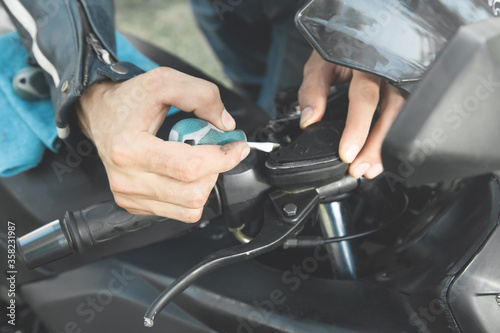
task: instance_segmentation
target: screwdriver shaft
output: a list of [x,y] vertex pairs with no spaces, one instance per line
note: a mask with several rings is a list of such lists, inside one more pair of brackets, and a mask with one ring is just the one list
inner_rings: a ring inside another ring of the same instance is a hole
[[250,148],[257,149],[261,151],[269,153],[280,146],[279,144],[270,142],[247,142]]

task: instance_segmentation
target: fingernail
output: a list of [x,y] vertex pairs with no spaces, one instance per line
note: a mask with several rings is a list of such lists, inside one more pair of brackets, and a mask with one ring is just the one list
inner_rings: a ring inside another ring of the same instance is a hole
[[303,127],[312,116],[313,114],[314,113],[312,108],[310,107],[306,107],[301,113],[300,126]]
[[372,179],[376,177],[383,172],[384,168],[383,168],[382,164],[378,163],[369,168],[365,175],[366,175],[366,178],[371,179]]
[[363,164],[357,165],[353,168],[355,169],[351,173],[353,177],[357,179],[362,177],[368,170],[370,168],[370,164],[366,163],[361,163]]
[[235,121],[231,115],[230,115],[226,109],[224,109],[224,110],[221,117],[223,126],[224,126],[226,130],[232,130],[234,129],[236,125]]
[[242,161],[249,155],[250,151],[250,147],[248,146],[246,146],[243,150],[241,156],[241,160],[239,161]]
[[360,147],[357,145],[351,145],[347,150],[345,155],[346,159],[344,162],[348,163],[352,163],[358,154],[360,150]]

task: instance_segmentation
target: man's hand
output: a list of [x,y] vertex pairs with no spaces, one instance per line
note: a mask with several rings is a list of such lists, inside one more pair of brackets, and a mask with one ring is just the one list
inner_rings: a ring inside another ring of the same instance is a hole
[[[373,178],[380,174],[383,170],[381,158],[381,149],[383,141],[389,129],[404,103],[405,99],[399,90],[380,78],[366,73],[350,69],[324,61],[317,52],[314,50],[304,68],[304,79],[299,91],[299,101],[302,112],[301,119],[301,127],[304,128],[320,120],[324,114],[330,86],[340,84],[350,80],[348,114],[344,131],[340,142],[339,153],[342,160],[347,163],[351,163],[349,173],[356,178],[363,176]],[[380,93],[382,93],[381,110],[379,118],[369,135],[370,125],[380,99]]]
[[94,85],[81,97],[78,109],[78,114],[82,130],[95,144],[106,169],[111,187],[116,203],[135,215],[154,215],[163,216],[187,222],[195,222],[200,219],[204,205],[217,179],[219,173],[227,171],[236,166],[250,151],[247,144],[239,141],[222,146],[190,146],[183,143],[164,141],[155,136],[163,122],[171,105],[188,112],[194,112],[198,117],[206,120],[222,130],[233,130],[235,126],[234,120],[225,109],[221,100],[218,89],[214,84],[198,79],[168,68],[158,68],[123,83],[106,82]]

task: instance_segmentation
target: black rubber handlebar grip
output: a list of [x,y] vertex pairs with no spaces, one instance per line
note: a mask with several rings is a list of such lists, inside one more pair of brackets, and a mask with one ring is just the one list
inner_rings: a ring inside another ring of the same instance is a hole
[[81,253],[87,249],[99,243],[105,242],[124,234],[146,228],[157,222],[168,220],[163,217],[134,215],[121,208],[113,201],[110,201],[94,205],[79,211],[66,212],[63,219],[51,222],[17,239],[18,254],[29,268],[34,268],[62,258],[75,253]]
[[114,201],[110,201],[94,205],[79,211],[67,212],[61,224],[69,237],[70,245],[75,252],[81,253],[86,249],[98,243],[101,243],[115,238],[126,233],[133,232],[148,227],[157,222],[167,220],[167,218],[154,216],[147,216],[133,215],[117,205]]

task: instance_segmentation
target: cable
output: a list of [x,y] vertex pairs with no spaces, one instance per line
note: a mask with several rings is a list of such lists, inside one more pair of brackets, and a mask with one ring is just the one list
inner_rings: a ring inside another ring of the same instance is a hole
[[388,228],[402,216],[407,210],[409,201],[408,197],[404,194],[404,203],[402,208],[400,212],[388,222],[381,226],[365,232],[349,235],[338,237],[329,238],[317,237],[298,237],[294,239],[290,239],[285,242],[283,246],[284,249],[291,248],[309,248],[313,247],[322,246],[329,244],[353,240],[369,236],[379,232]]

